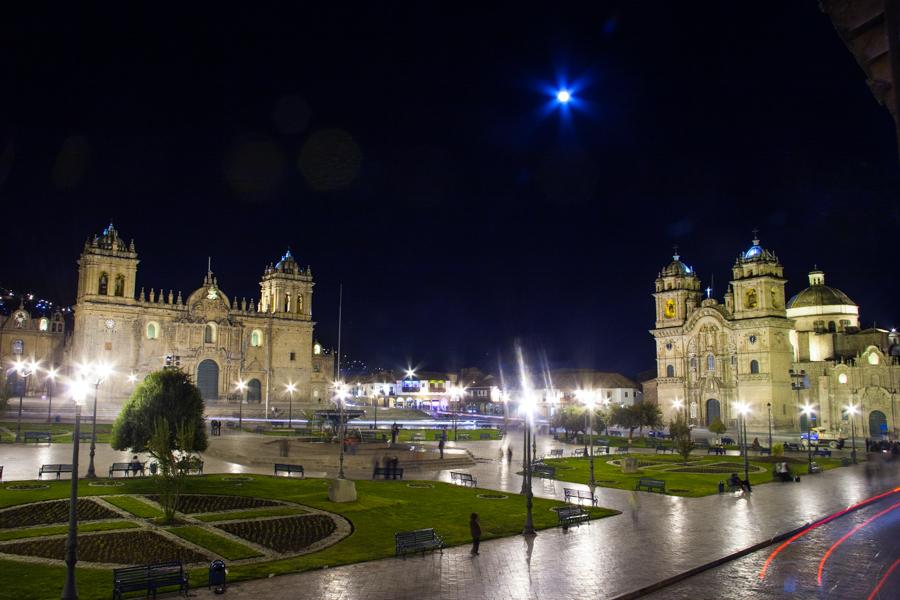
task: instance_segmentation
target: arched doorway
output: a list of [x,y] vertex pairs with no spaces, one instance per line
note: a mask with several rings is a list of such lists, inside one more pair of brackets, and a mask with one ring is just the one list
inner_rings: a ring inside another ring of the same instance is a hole
[[257,379],[252,379],[248,382],[247,391],[247,403],[257,403],[261,402],[261,382]]
[[715,399],[708,399],[706,403],[706,425],[709,426],[712,422],[718,418],[721,419],[721,413],[720,402]]
[[218,388],[219,368],[216,362],[210,359],[206,359],[199,364],[197,370],[197,384],[203,400],[218,400]]
[[885,414],[881,411],[875,410],[870,413],[869,418],[869,435],[872,437],[883,436],[887,436],[887,423]]
[[799,419],[799,426],[801,433],[807,433],[809,429],[809,421],[808,417],[806,413],[801,413]]

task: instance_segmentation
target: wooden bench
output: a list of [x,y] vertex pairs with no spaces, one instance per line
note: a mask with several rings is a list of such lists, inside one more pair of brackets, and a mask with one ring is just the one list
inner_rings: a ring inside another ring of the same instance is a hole
[[94,438],[92,432],[88,431],[80,431],[79,434],[79,441],[83,442],[84,441],[90,441]]
[[538,476],[543,478],[548,477],[552,478],[555,477],[556,468],[552,466],[539,463],[531,465],[531,473]]
[[646,488],[648,492],[656,490],[660,492],[665,492],[665,481],[650,478],[646,478],[642,477],[639,480],[635,488],[636,490],[640,490],[642,488]]
[[674,446],[667,446],[659,444],[655,446],[655,453],[660,453],[661,451],[664,455],[664,453],[669,452],[674,454],[675,451]]
[[785,451],[801,452],[801,448],[799,444],[787,442],[783,444],[783,447]]
[[470,473],[452,471],[450,472],[451,478],[451,482],[470,487],[477,487],[477,479]]
[[442,537],[436,534],[434,528],[431,528],[395,533],[395,555],[399,556],[404,555],[409,552],[415,552],[422,551],[423,555],[426,550],[431,550],[440,549],[442,553],[444,543]]
[[30,441],[49,443],[51,443],[51,436],[50,432],[26,431],[24,434],[24,443],[28,443]]
[[626,454],[629,452],[629,448],[626,446],[619,446],[621,447],[616,447],[616,454]]
[[579,524],[582,522],[589,520],[589,514],[582,508],[578,506],[565,506],[557,509],[558,524],[564,528],[568,528],[570,525]]
[[569,503],[570,499],[576,500],[579,504],[583,500],[590,500],[593,506],[597,506],[597,498],[588,490],[584,490],[568,488],[564,488],[565,503]]
[[59,480],[62,473],[67,473],[72,474],[73,470],[73,464],[43,464],[39,470],[39,479],[41,479],[43,474],[48,473],[55,473],[57,478]]
[[577,448],[572,451],[572,456],[575,457],[582,457],[586,456],[585,450],[582,448]]
[[146,591],[146,595],[156,597],[158,590],[165,587],[177,586],[186,597],[189,591],[189,581],[184,571],[183,564],[179,561],[172,561],[132,567],[113,569],[113,600],[121,600],[126,593],[137,591]]
[[815,449],[812,453],[814,456],[831,457],[832,453],[830,449],[818,448],[820,449]]
[[598,446],[595,446],[594,451],[595,455],[600,454],[605,454],[609,455],[610,453],[610,447],[607,445],[602,445]]
[[758,449],[758,452],[760,456],[765,455],[771,456],[771,448],[766,448],[762,447]]
[[200,460],[191,461],[191,465],[184,470],[185,474],[196,473],[202,475],[204,466],[204,461]]
[[403,468],[392,469],[392,468],[375,467],[373,470],[372,480],[376,479],[380,476],[387,480],[388,479],[403,479]]
[[468,434],[457,434],[456,439],[459,440],[470,440],[470,435]]
[[290,477],[292,473],[299,473],[301,478],[305,478],[305,473],[303,465],[288,464],[276,463],[274,465],[274,475],[277,476],[281,472],[286,473]]
[[715,446],[711,446],[707,448],[707,454],[723,455],[727,454],[724,447]]
[[548,457],[552,458],[562,458],[564,450],[561,448],[553,448],[555,449],[550,449]]
[[[123,472],[127,477],[135,472],[134,463],[128,462],[121,462],[119,463],[113,463],[109,468],[108,477],[112,478],[116,472]],[[145,473],[145,462],[141,462],[138,469],[143,477]]]

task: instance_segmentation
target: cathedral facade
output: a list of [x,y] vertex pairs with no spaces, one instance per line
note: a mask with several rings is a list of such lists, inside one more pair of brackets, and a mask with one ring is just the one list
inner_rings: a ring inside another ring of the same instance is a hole
[[860,329],[859,308],[844,292],[825,285],[825,273],[816,269],[809,274],[809,286],[787,300],[783,268],[777,256],[754,239],[752,246],[737,257],[723,303],[711,297],[710,289],[703,290],[697,273],[676,254],[672,262],[661,270],[655,282],[655,328],[650,331],[656,343],[658,403],[668,419],[683,414],[692,425],[706,427],[717,418],[731,428],[737,426],[737,403],[749,405],[748,427],[764,432],[769,425],[778,430],[806,431],[808,427],[825,428],[830,435],[851,437],[851,415],[845,407],[854,405],[859,413],[852,422],[858,436],[895,438],[898,426],[895,401],[900,378],[900,340],[895,330]]
[[[122,401],[145,375],[166,366],[177,366],[191,375],[207,402],[242,400],[272,406],[286,404],[290,394],[294,403],[328,404],[334,358],[315,341],[312,314],[313,280],[310,268],[302,268],[288,251],[279,261],[264,268],[258,301],[228,297],[209,268],[199,287],[187,296],[171,291],[137,289],[139,259],[133,241],[127,243],[111,224],[99,235],[87,239],[78,262],[77,293],[71,334],[64,338],[49,330],[44,337],[55,340],[56,347],[46,350],[20,339],[16,354],[45,360],[50,355],[72,374],[78,365],[99,360],[110,364],[117,374],[102,384],[103,399]],[[38,329],[38,335],[45,322],[25,320],[20,329]],[[5,323],[5,333],[11,340],[17,322]],[[58,327],[52,318],[46,325],[50,329]]]

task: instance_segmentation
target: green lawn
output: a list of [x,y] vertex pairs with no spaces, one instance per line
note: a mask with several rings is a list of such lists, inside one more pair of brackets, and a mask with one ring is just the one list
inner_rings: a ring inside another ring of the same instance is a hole
[[265,509],[267,508],[253,510],[206,514],[193,515],[196,519],[206,522],[215,522],[219,521],[243,519],[243,520],[264,517],[286,516],[306,513],[307,511],[299,507],[277,507]]
[[[681,456],[674,455],[631,454],[640,461],[657,464],[641,465],[636,474],[623,474],[619,465],[609,464],[613,460],[620,460],[622,456],[609,457],[605,455],[594,458],[595,482],[601,487],[633,490],[641,477],[665,480],[667,494],[679,496],[695,497],[718,494],[718,482],[727,480],[732,471],[743,477],[743,458],[736,456],[692,456],[689,466],[710,468],[710,465],[726,463],[721,472],[707,474],[674,472],[669,469],[683,468]],[[576,458],[549,459],[544,462],[557,468],[556,479],[588,485],[590,471],[588,458]],[[762,462],[751,456],[750,463],[750,481],[754,485],[772,482],[773,462]],[[841,460],[818,457],[817,462],[824,470],[841,466]],[[790,465],[793,472],[802,476],[806,473],[806,461],[801,461]],[[754,472],[753,466],[763,468],[764,472]]]
[[[425,441],[435,441],[435,434],[440,434],[441,429],[408,429],[404,428],[400,430],[398,441],[403,442],[412,442],[414,435],[423,435]],[[458,429],[457,432],[460,437],[460,441],[464,440],[464,436],[468,436],[470,441],[479,441],[481,434],[488,434],[492,440],[497,440],[501,439],[501,431],[498,429],[492,429],[483,428],[479,429]],[[452,424],[448,424],[447,429],[447,438],[449,442],[454,440]],[[389,440],[390,438],[390,431],[389,429],[385,431]]]
[[[49,432],[51,433],[53,443],[71,443],[74,424],[62,423],[30,422],[23,422],[21,428],[23,435],[26,431]],[[109,443],[112,424],[97,423],[97,443]],[[0,421],[0,428],[7,428],[11,433],[2,435],[2,441],[7,442],[13,442],[15,438],[15,434],[17,423],[14,421]],[[83,433],[92,431],[90,423],[82,422],[81,427],[82,434]]]
[[186,526],[184,527],[176,527],[169,529],[170,532],[182,538],[207,549],[229,560],[236,560],[249,558],[261,555],[257,551],[249,547],[213,533],[203,528],[194,526]]
[[[20,530],[0,530],[0,541],[6,541],[31,537],[64,534],[68,532],[68,525],[54,525],[50,526],[38,527]],[[129,521],[102,521],[79,524],[78,531],[83,532],[105,531],[110,530],[133,528],[139,527],[136,523]]]
[[[333,504],[327,498],[328,481],[317,479],[306,480],[257,476],[252,481],[224,482],[219,475],[189,478],[185,493],[228,494],[285,500],[341,514],[353,524],[352,534],[330,547],[314,553],[293,558],[229,567],[229,580],[234,581],[358,562],[394,556],[394,532],[421,528],[434,527],[449,546],[469,543],[468,517],[471,512],[479,513],[485,539],[519,534],[525,517],[524,498],[515,494],[506,494],[506,499],[484,499],[476,497],[486,491],[435,482],[423,484],[431,487],[412,487],[416,482],[394,481],[356,481],[359,500],[345,504]],[[4,597],[22,599],[59,597],[66,568],[14,561],[0,560],[0,584]],[[48,489],[15,491],[0,487],[0,508],[34,501],[67,498],[69,491],[69,481],[47,481]],[[107,598],[111,595],[109,570],[78,568],[79,595],[83,600]],[[80,496],[154,493],[153,481],[150,477],[126,480],[123,486],[107,489],[89,486],[87,481],[79,482]],[[535,498],[534,503],[534,521],[537,528],[555,527],[557,520],[551,507],[560,506],[561,502]],[[205,567],[191,571],[192,586],[204,585],[207,574]],[[589,509],[594,519],[618,513],[607,508]],[[121,504],[123,497],[108,499]]]
[[[130,496],[110,496],[104,498],[104,500],[138,517],[151,519],[161,517],[165,514],[157,508],[140,499]],[[120,490],[124,488],[117,488]]]

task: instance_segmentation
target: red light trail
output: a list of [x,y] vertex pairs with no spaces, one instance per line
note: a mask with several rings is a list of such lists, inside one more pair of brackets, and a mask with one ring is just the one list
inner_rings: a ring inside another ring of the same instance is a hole
[[900,507],[900,502],[899,502],[867,519],[855,527],[835,542],[823,555],[818,567],[817,580],[819,586],[822,586],[822,576],[824,567],[826,562],[835,549],[850,537],[856,533],[862,528],[886,514]]

